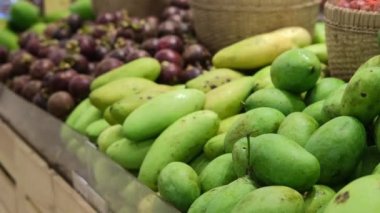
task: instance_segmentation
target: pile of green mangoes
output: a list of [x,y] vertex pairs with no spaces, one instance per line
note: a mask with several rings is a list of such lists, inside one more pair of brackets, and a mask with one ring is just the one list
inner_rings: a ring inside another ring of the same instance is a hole
[[[323,42],[311,45],[313,39],[306,30],[296,27],[289,27],[249,38],[218,51],[213,59],[214,69],[182,85],[174,86],[161,85],[154,82],[159,74],[160,67],[158,62],[151,58],[141,58],[105,74],[92,81],[90,97],[85,100],[71,113],[66,122],[72,128],[85,135],[98,146],[99,150],[136,176],[139,180],[181,211],[194,213],[205,212],[274,212],[377,212],[380,207],[379,175],[380,169],[380,119],[376,119],[380,112],[380,56],[374,57],[360,67],[348,83],[334,77],[324,77],[324,71],[327,60],[326,46]],[[100,184],[112,184],[112,176],[99,162],[95,162],[95,177]],[[75,144],[68,143],[68,148],[75,151]],[[263,66],[251,76],[250,72]],[[316,40],[323,41],[323,36]]]

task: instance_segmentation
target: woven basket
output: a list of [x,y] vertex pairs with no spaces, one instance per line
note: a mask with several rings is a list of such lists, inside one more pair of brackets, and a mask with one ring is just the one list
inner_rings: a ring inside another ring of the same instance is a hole
[[194,24],[197,36],[210,50],[216,51],[226,46],[250,36],[275,30],[282,27],[291,26],[300,26],[306,28],[311,32],[318,16],[320,0],[233,0],[191,0],[191,6],[193,10],[194,18]]
[[380,28],[380,13],[371,12],[347,9],[338,7],[328,2],[325,6],[325,17],[326,27],[327,43],[329,59],[329,65],[330,75],[336,77],[346,80],[348,81],[362,63],[363,63],[373,56],[380,54],[380,49],[377,38],[377,32]]
[[111,12],[116,11],[122,9],[127,9],[129,15],[132,16],[141,17],[145,17],[151,15],[160,15],[164,8],[168,3],[168,0],[106,0],[108,1],[100,0],[93,0],[93,5],[95,10],[97,14],[101,14],[107,12]]

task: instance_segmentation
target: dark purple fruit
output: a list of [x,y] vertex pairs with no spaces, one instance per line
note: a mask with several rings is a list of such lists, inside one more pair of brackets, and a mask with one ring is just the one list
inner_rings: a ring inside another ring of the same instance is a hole
[[52,23],[48,25],[47,25],[46,29],[44,31],[44,35],[49,38],[53,38],[55,32],[58,30],[59,26],[58,27],[57,23]]
[[70,38],[71,34],[71,31],[69,27],[64,26],[60,26],[55,32],[54,31],[52,37],[59,40],[62,40]]
[[181,15],[177,14],[170,16],[167,20],[173,21],[177,23],[182,23],[183,21],[183,17]]
[[167,7],[162,13],[162,16],[161,16],[163,20],[165,20],[169,18],[171,16],[180,14],[180,9],[178,7],[172,6]]
[[180,8],[185,9],[189,9],[190,5],[189,4],[189,0],[171,0],[170,3],[170,5]]
[[184,71],[180,73],[179,78],[182,83],[186,83],[186,82],[195,78],[202,74],[204,72],[202,68],[195,66],[189,65]]
[[112,51],[108,54],[107,55],[106,57],[109,58],[107,57],[115,58],[119,60],[124,62],[127,61],[127,57],[129,53],[135,50],[134,48],[130,47],[126,47],[124,48],[119,48]]
[[165,61],[161,63],[161,71],[157,81],[160,83],[171,85],[173,85],[179,83],[179,76],[182,71],[181,67],[176,64]]
[[12,81],[10,87],[14,92],[20,94],[23,88],[31,79],[30,75],[19,75],[21,76],[16,76]]
[[50,113],[57,117],[61,119],[65,119],[74,107],[74,101],[71,95],[67,92],[63,91],[58,91],[60,92],[53,93],[48,100],[47,104],[47,108]]
[[72,55],[68,55],[64,58],[64,62],[66,62],[71,68],[80,73],[87,73],[89,72],[88,63],[89,63],[88,61],[83,55],[79,54],[76,54]]
[[95,56],[96,46],[97,46],[95,41],[92,37],[85,35],[81,35],[83,36],[79,36],[77,39],[79,45],[80,51],[81,54],[90,59],[93,59]]
[[101,24],[107,24],[111,23],[116,22],[116,17],[114,13],[106,12],[102,14],[97,17],[96,22],[96,23]]
[[162,22],[159,26],[158,29],[158,35],[161,37],[167,35],[173,35],[177,33],[177,29],[178,29],[176,22],[167,20],[169,21]]
[[5,82],[11,75],[12,69],[12,64],[10,63],[6,63],[1,65],[0,66],[0,80],[1,82]]
[[70,29],[72,33],[76,32],[79,28],[80,29],[83,23],[83,21],[81,17],[77,14],[71,14],[67,19],[67,23],[70,28]]
[[174,63],[182,67],[183,63],[183,61],[181,55],[174,51],[170,49],[162,49],[156,53],[154,57],[161,62],[165,61],[169,62]]
[[47,59],[40,59],[35,61],[31,64],[31,65],[29,73],[33,78],[38,79],[43,79],[46,74],[53,71],[55,67],[55,65],[51,60]]
[[24,48],[27,51],[35,56],[38,56],[39,52],[39,51],[41,48],[41,43],[39,39],[35,38],[31,39],[26,43],[26,44]]
[[89,73],[90,75],[94,75],[96,68],[96,67],[98,63],[94,62],[90,62],[88,67],[89,69]]
[[135,50],[128,54],[127,59],[126,63],[127,62],[129,62],[135,60],[139,58],[148,57],[150,57],[150,55],[147,51],[143,50]]
[[193,44],[191,45],[186,47],[184,52],[183,54],[183,58],[187,64],[191,64],[195,65],[199,64],[204,66],[207,65],[207,64],[211,58],[211,54],[210,53],[206,48],[199,44]]
[[33,61],[34,61],[34,57],[29,53],[23,50],[21,50],[16,53],[13,56],[11,60],[12,66],[13,66],[12,73],[14,75],[18,75],[25,74],[29,72],[29,68]]
[[98,61],[102,59],[109,53],[110,49],[110,48],[107,47],[102,45],[98,45],[96,48],[95,57],[97,62]]
[[19,37],[19,45],[21,48],[25,48],[27,43],[31,40],[39,40],[38,35],[36,33],[32,32],[26,32],[22,33]]
[[109,57],[111,58],[106,58],[102,60],[102,61],[97,64],[95,71],[95,73],[94,73],[96,77],[101,75],[120,66],[123,65],[123,62],[115,58],[113,58]]
[[126,10],[121,10],[114,12],[114,13],[116,21],[117,22],[119,22],[125,20],[128,16],[128,14]]
[[33,97],[40,91],[42,86],[42,82],[39,80],[31,80],[24,86],[21,92],[21,95],[25,98],[30,101],[32,101]]
[[134,30],[132,28],[126,27],[128,28],[119,28],[117,31],[117,35],[115,36],[124,38],[129,39],[133,39],[131,40],[135,39],[135,35],[136,37]]
[[63,59],[67,57],[67,53],[68,54],[66,50],[58,47],[50,47],[48,51],[47,58],[54,62],[54,64],[59,65]]
[[53,91],[66,90],[68,90],[68,86],[70,81],[73,77],[77,75],[77,72],[73,70],[66,70],[68,71],[59,72],[55,74],[52,78],[50,83],[49,84],[51,88],[49,88]]
[[107,27],[103,25],[94,25],[92,29],[90,34],[94,37],[94,38],[99,39],[106,35],[107,33]]
[[5,47],[1,46],[0,47],[0,63],[5,63],[7,61],[8,57],[8,51]]
[[47,96],[49,95],[42,91],[40,91],[33,97],[32,102],[39,107],[45,110],[47,109],[47,102],[49,97]]
[[155,38],[151,38],[151,39],[146,40],[142,43],[141,48],[148,52],[152,55],[153,55],[158,51],[159,47],[159,39]]
[[76,98],[79,99],[83,99],[87,97],[89,95],[90,91],[90,85],[93,79],[90,76],[81,74],[79,75],[77,75],[70,80],[68,89],[71,95]]
[[160,38],[159,41],[159,45],[158,43],[159,50],[164,49],[171,49],[179,53],[180,53],[183,51],[183,47],[184,45],[182,39],[177,36],[173,35],[167,35],[165,36]]
[[185,36],[188,35],[193,36],[195,35],[195,31],[192,25],[192,24],[184,22],[178,24],[178,32],[183,35]]
[[153,25],[147,22],[143,25],[143,26],[142,30],[141,35],[143,38],[144,39],[153,38],[157,36],[158,32],[158,25]]

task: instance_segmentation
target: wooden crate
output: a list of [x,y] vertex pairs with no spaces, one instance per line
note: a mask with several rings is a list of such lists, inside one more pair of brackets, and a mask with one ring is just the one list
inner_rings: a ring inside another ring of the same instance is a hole
[[0,197],[0,203],[2,207],[0,207],[0,212],[9,212],[11,213],[16,212],[16,187],[12,180],[9,177],[1,168],[0,171],[0,190],[1,188]]
[[14,142],[17,138],[13,131],[5,124],[0,120],[0,161],[3,167],[12,175],[15,171],[14,153],[15,147],[15,142]]

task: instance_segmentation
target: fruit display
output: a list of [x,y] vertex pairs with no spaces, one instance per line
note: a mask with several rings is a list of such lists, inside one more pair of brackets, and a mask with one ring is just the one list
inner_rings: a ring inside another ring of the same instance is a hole
[[[94,21],[86,0],[81,0],[71,10],[76,12],[48,25],[43,34],[27,31],[21,34],[17,43],[21,48],[10,52],[10,48],[0,47],[0,79],[15,92],[64,121],[67,126],[88,138],[90,144],[163,199],[181,212],[197,213],[204,212],[295,212],[378,212],[380,193],[375,190],[380,177],[380,55],[374,56],[361,65],[348,82],[330,75],[324,23],[316,23],[313,35],[304,28],[291,26],[252,36],[212,53],[196,40],[196,35],[192,27],[192,15],[188,0],[172,0],[160,17],[137,18],[128,16],[126,11],[100,14]],[[90,163],[96,190],[105,186],[119,187],[113,173],[99,160]],[[82,161],[86,160],[77,140],[62,128],[60,136],[65,143],[64,147]],[[353,1],[349,4],[369,5],[376,1]],[[132,184],[121,191],[126,194],[133,190]],[[127,201],[133,203],[134,197],[126,196]]]
[[357,10],[371,11],[375,11],[379,12],[380,10],[380,2],[379,2],[376,0],[336,0],[336,5],[340,6],[340,7],[352,9]]

